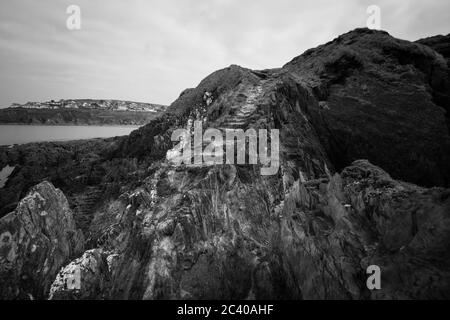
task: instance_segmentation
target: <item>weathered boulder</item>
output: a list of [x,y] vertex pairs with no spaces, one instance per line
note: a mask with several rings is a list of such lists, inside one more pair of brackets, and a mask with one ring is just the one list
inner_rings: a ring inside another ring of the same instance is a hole
[[42,299],[47,297],[51,285],[60,268],[74,257],[82,253],[84,244],[83,234],[76,227],[67,199],[61,191],[48,182],[42,182],[31,189],[25,198],[20,201],[15,211],[12,212],[0,219],[0,298],[5,299]]
[[50,289],[50,293],[49,298],[54,300],[61,299],[85,299],[102,298],[108,294],[108,285],[110,269],[114,263],[115,255],[107,253],[100,249],[93,249],[87,251],[79,258],[73,261],[63,268],[58,274]]

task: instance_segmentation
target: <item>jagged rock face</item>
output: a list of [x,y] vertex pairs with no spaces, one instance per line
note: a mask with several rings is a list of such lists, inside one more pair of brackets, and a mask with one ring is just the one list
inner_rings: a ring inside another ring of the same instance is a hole
[[[385,171],[364,161],[351,162],[359,158],[366,158],[384,166],[397,177],[427,185],[448,185],[449,140],[444,111],[434,99],[447,91],[447,67],[441,57],[427,47],[394,39],[382,32],[358,30],[296,58],[282,69],[252,72],[234,67],[222,70],[202,81],[210,85],[188,90],[171,106],[178,111],[178,119],[183,125],[187,115],[205,108],[210,127],[280,128],[281,170],[273,177],[261,177],[254,166],[224,166],[187,169],[172,168],[162,161],[153,178],[163,189],[156,202],[144,201],[136,205],[125,199],[120,221],[129,221],[116,230],[122,240],[117,267],[112,273],[111,297],[156,299],[161,298],[356,298],[444,298],[449,296],[448,252],[448,191],[441,189],[426,189],[393,180]],[[375,263],[386,271],[384,289],[374,292],[366,288],[366,267]],[[214,102],[206,107],[200,98],[205,91],[213,93]],[[218,90],[218,78],[234,80],[223,90]],[[336,169],[344,169],[341,175],[329,175]],[[149,184],[148,194],[154,186]]]
[[195,106],[203,103],[203,97],[205,92],[210,92],[213,97],[218,97],[236,89],[241,83],[245,81],[252,84],[257,84],[260,80],[260,76],[254,73],[254,71],[235,65],[231,65],[231,66],[217,71],[213,73],[200,82],[200,84],[194,89],[190,89],[183,91],[177,100],[176,100],[169,106],[168,111],[178,114],[187,114],[191,108]]
[[226,166],[219,168],[196,168],[189,172],[177,171],[170,168],[163,168],[159,174],[159,182],[163,181],[171,192],[159,193],[157,204],[150,206],[142,202],[137,206],[128,206],[125,215],[132,219],[134,227],[127,236],[121,235],[122,240],[126,238],[124,250],[120,253],[117,268],[113,271],[111,296],[120,298],[149,299],[173,298],[202,299],[220,299],[245,298],[252,295],[252,272],[259,263],[258,258],[264,256],[264,252],[277,225],[271,223],[270,214],[267,209],[268,202],[267,191],[277,186],[269,184],[265,187],[260,178],[254,185],[242,182],[246,175],[256,178],[260,174],[255,170],[240,172],[233,166]]
[[319,136],[332,161],[339,170],[357,159],[365,158],[385,169],[397,178],[428,186],[448,186],[450,182],[450,140],[448,122],[450,110],[450,84],[446,62],[441,56],[427,46],[396,39],[383,32],[364,29],[358,29],[341,36],[329,43],[307,51],[287,64],[283,68],[295,76],[298,82],[310,87],[319,103],[308,106],[308,113]]
[[51,285],[60,268],[74,257],[82,252],[84,240],[81,232],[77,230],[66,198],[61,191],[48,182],[43,182],[32,188],[26,197],[20,201],[15,211],[0,219],[0,298],[5,299],[13,299],[17,298],[26,299],[41,299],[47,296]]
[[[340,170],[357,159],[364,158],[384,168],[396,178],[427,186],[450,186],[450,180],[450,72],[445,60],[430,47],[393,38],[384,32],[365,29],[358,29],[341,36],[329,43],[307,51],[287,64],[281,69],[258,72],[234,66],[216,72],[204,79],[197,88],[187,90],[168,108],[168,114],[133,133],[123,147],[123,154],[140,155],[159,155],[170,148],[170,131],[186,122],[188,114],[203,104],[202,97],[205,92],[211,92],[215,102],[207,108],[206,114],[211,126],[227,124],[227,120],[236,110],[235,106],[243,103],[250,88],[260,86],[266,99],[258,104],[259,120],[266,121],[266,126],[281,129],[288,121],[298,133],[298,121],[294,121],[291,116],[300,114],[307,119],[320,142],[320,148],[327,153],[332,166]],[[246,122],[243,127],[261,127],[261,123]],[[278,109],[280,104],[285,104],[283,110]],[[279,117],[288,120],[280,123]]]
[[[5,187],[0,189],[0,217],[14,210],[19,202],[27,193],[29,189],[44,180],[49,181],[58,188],[62,190],[68,198],[79,198],[85,195],[86,186],[98,187],[104,195],[109,194],[114,181],[122,171],[122,166],[130,167],[128,159],[120,159],[108,163],[111,158],[110,153],[115,152],[123,137],[118,138],[96,139],[85,141],[56,142],[34,143],[19,145],[11,148],[0,146],[0,165],[8,165],[15,166],[15,170],[10,176]],[[78,213],[77,203],[69,200],[74,213]],[[120,185],[125,184],[121,178]],[[113,166],[115,170],[109,170]]]
[[[117,266],[112,272],[110,297],[147,299],[170,298],[214,299],[249,298],[443,298],[448,296],[448,258],[445,253],[449,244],[447,235],[449,204],[447,191],[439,189],[425,189],[393,180],[386,172],[362,160],[345,169],[341,175],[329,176],[327,168],[333,170],[333,162],[328,157],[330,150],[319,143],[323,138],[314,121],[312,109],[328,105],[317,101],[312,91],[292,73],[281,71],[272,72],[255,82],[252,74],[242,72],[242,78],[235,87],[216,96],[206,112],[211,126],[265,127],[281,129],[281,170],[276,176],[260,177],[255,166],[225,166],[184,169],[172,167],[163,161],[154,166],[159,168],[144,186],[148,189],[121,199],[113,211],[119,222],[107,243],[119,249]],[[387,274],[383,290],[373,293],[366,288],[366,267],[377,263]],[[157,190],[157,199],[150,199],[151,190]],[[252,110],[251,115],[243,117],[247,110]],[[255,107],[249,107],[249,98]]]
[[[393,180],[385,171],[365,161],[357,161],[340,174],[304,181],[296,180],[284,189],[282,177],[261,177],[256,169],[234,166],[198,168],[185,171],[163,166],[153,178],[166,186],[156,199],[151,199],[150,193],[139,190],[121,199],[110,208],[115,217],[114,232],[109,231],[106,248],[115,247],[115,263],[96,280],[89,279],[89,283],[98,283],[99,279],[110,278],[108,298],[143,299],[348,299],[448,298],[450,294],[449,236],[450,220],[450,190],[421,188],[414,185]],[[374,264],[380,266],[382,272],[382,290],[371,291],[366,288],[366,267]],[[103,290],[97,297],[105,297]]]
[[121,146],[120,151],[122,156],[149,157],[152,159],[158,159],[165,156],[167,150],[171,148],[172,144],[170,138],[173,130],[180,127],[186,122],[190,112],[194,109],[204,104],[203,97],[205,92],[211,92],[215,98],[221,97],[222,99],[215,104],[216,109],[211,108],[207,113],[213,117],[217,117],[225,112],[236,99],[235,93],[242,83],[249,84],[257,84],[261,79],[250,70],[234,65],[229,67],[215,72],[206,78],[194,89],[188,89],[182,92],[179,98],[170,105],[167,113],[156,119],[149,124],[138,129],[132,132],[129,137]]
[[[342,298],[415,299],[448,298],[450,294],[450,280],[448,247],[450,243],[448,232],[450,225],[450,190],[438,189],[426,189],[393,180],[387,173],[365,161],[356,161],[352,166],[345,168],[341,175],[335,175],[327,182],[320,181],[294,185],[285,200],[284,213],[287,217],[281,224],[279,253],[286,268],[292,271],[295,282],[290,285],[298,286],[303,298]],[[370,265],[377,265],[382,269],[382,290],[367,291],[365,269]]]

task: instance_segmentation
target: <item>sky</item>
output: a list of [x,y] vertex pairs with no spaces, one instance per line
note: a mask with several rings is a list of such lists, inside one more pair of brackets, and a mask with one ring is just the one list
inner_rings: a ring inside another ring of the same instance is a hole
[[[369,15],[366,11],[369,5],[376,5],[380,8],[381,28],[396,37],[409,40],[440,34],[450,34],[450,0],[346,0],[342,1],[328,0],[125,0],[0,0],[0,107],[8,107],[14,102],[41,101],[82,98],[103,99],[115,99],[168,104],[174,101],[185,88],[195,87],[201,80],[214,71],[234,64],[253,69],[262,69],[279,67],[310,48],[315,47],[357,27],[365,27]],[[80,7],[80,29],[72,30],[67,27],[67,20],[74,16],[66,12],[70,4]]]

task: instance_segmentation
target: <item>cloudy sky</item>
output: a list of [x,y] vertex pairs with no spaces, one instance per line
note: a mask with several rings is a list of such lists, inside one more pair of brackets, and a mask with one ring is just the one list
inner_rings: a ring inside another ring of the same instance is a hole
[[[370,4],[377,4],[381,9],[381,27],[396,37],[412,40],[432,35],[450,33],[450,1],[446,0],[367,0],[326,0],[125,0],[0,0],[0,107],[7,107],[13,102],[40,101],[65,98],[107,98],[170,104],[186,87],[195,87],[201,79],[217,69],[236,64],[255,69],[279,67],[307,49],[331,40],[340,34],[355,28],[365,26],[368,15],[365,11]],[[69,5],[78,5],[81,10],[81,30],[69,30],[65,24],[69,15],[65,12]]]

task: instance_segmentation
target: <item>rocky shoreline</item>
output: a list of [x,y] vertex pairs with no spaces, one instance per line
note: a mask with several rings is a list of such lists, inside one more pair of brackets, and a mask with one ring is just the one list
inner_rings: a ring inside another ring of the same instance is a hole
[[101,125],[105,126],[118,125],[143,125],[148,123],[163,111],[123,111],[111,110],[89,109],[37,109],[15,108],[8,108],[4,109],[0,109],[0,125],[12,124],[35,125],[93,125],[97,126]]

